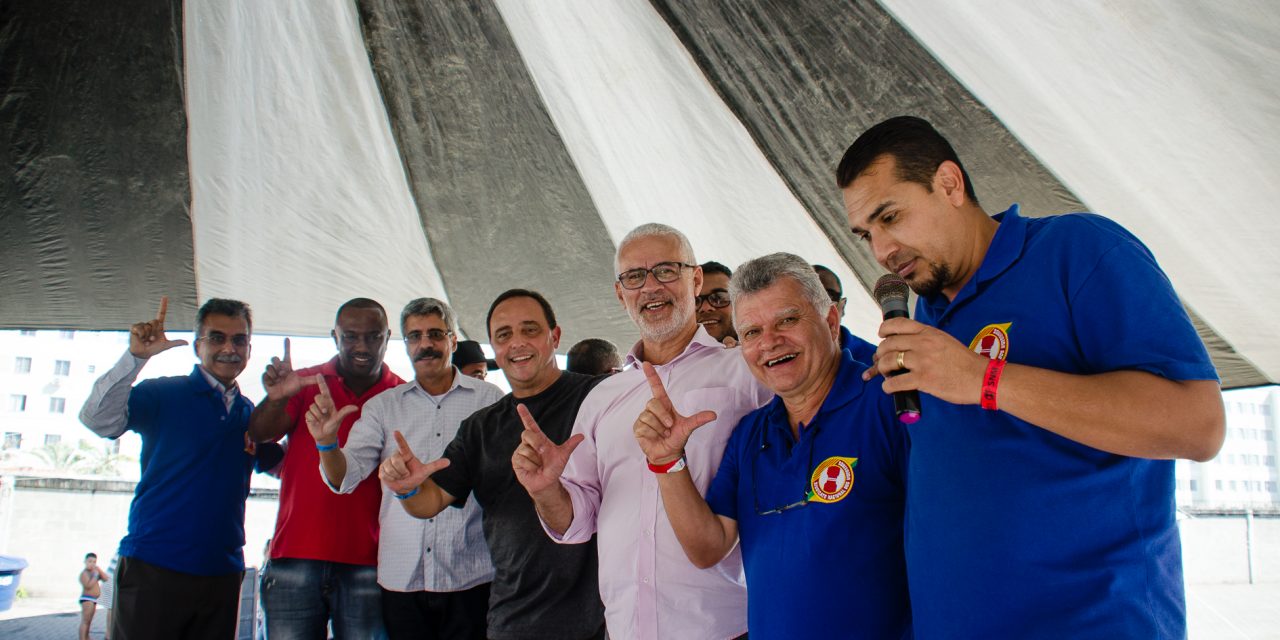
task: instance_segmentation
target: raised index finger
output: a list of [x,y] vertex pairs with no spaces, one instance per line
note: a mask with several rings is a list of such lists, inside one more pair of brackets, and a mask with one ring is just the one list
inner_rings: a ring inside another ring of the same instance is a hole
[[317,374],[312,379],[319,388],[320,394],[329,399],[332,400],[327,384],[324,378],[323,374]]
[[167,296],[162,296],[159,308],[156,319],[162,326],[164,322],[167,312],[168,299]]
[[414,455],[409,445],[399,430],[394,431],[394,436],[397,443],[398,451],[403,457],[411,457]]
[[539,434],[543,433],[528,409],[522,404],[517,404],[517,411],[526,430],[532,431]]
[[291,347],[290,340],[287,336],[284,340],[284,351],[283,362],[291,367]]
[[672,407],[670,399],[660,378],[651,364],[644,362],[642,364],[643,370],[652,393],[653,398],[657,400],[667,407]]

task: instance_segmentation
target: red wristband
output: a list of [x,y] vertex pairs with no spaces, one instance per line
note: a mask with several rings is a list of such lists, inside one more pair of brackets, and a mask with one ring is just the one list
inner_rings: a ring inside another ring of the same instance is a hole
[[662,474],[667,474],[679,472],[687,468],[687,462],[685,456],[681,455],[679,458],[664,464],[657,465],[647,461],[649,470],[655,473]]
[[998,409],[997,404],[997,393],[999,381],[1005,364],[1005,360],[996,358],[992,358],[986,368],[983,378],[983,383],[980,401],[981,408],[994,411]]

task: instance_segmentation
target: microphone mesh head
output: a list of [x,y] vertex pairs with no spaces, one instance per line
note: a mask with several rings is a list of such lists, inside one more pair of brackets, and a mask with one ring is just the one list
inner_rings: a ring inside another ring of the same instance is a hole
[[897,274],[890,273],[880,277],[873,288],[873,297],[883,311],[888,301],[899,300],[905,305],[909,295],[909,288],[906,282]]

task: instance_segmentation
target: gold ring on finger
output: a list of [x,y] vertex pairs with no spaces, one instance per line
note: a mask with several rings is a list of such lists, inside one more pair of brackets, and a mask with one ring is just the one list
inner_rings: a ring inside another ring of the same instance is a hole
[[897,355],[896,362],[898,370],[906,369],[905,362],[905,351],[899,351]]

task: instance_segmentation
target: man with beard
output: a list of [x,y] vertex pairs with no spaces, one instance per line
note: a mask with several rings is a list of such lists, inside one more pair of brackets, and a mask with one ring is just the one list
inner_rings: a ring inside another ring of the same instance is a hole
[[[586,543],[598,532],[601,595],[604,601],[609,634],[618,638],[733,638],[746,632],[746,598],[740,554],[735,550],[706,571],[691,566],[673,533],[661,501],[655,474],[678,472],[684,468],[686,457],[664,466],[648,465],[630,430],[650,396],[645,376],[637,366],[607,378],[585,400],[574,423],[574,437],[559,445],[530,423],[511,461],[517,478],[532,497],[547,534],[561,543]],[[682,233],[664,224],[645,224],[628,233],[617,248],[615,294],[640,330],[640,340],[626,357],[628,364],[650,363],[664,383],[682,391],[672,398],[677,409],[710,409],[698,415],[705,425],[690,440],[685,453],[698,491],[705,492],[734,426],[743,415],[766,402],[771,394],[754,380],[738,352],[714,340],[695,320],[694,298],[704,281],[688,241]]]
[[1199,336],[1151,252],[1132,234],[1108,219],[1088,213],[1024,219],[1017,205],[993,217],[984,212],[954,149],[929,123],[914,117],[896,117],[870,128],[849,148],[836,171],[852,232],[867,242],[878,263],[899,275],[919,294],[914,319],[896,318],[882,323],[875,367],[864,375],[886,374],[884,392],[919,390],[924,418],[911,426],[906,551],[915,630],[920,637],[1009,638],[1183,638],[1186,634],[1180,543],[1174,509],[1174,458],[1208,460],[1221,448],[1225,418],[1216,373]]
[[537,292],[516,288],[499,295],[491,306],[487,318],[490,342],[513,393],[466,419],[441,460],[423,464],[403,442],[398,453],[383,462],[379,475],[391,491],[407,497],[400,504],[417,518],[432,518],[449,506],[462,507],[471,493],[481,507],[485,535],[495,568],[488,618],[488,636],[494,640],[576,640],[605,638],[603,608],[598,591],[596,544],[556,545],[542,531],[530,497],[516,480],[511,459],[526,426],[536,419],[551,442],[561,444],[568,440],[579,407],[590,390],[604,378],[559,371],[555,356],[561,332],[550,304]]
[[253,404],[241,395],[234,379],[244,370],[250,353],[251,313],[245,302],[212,298],[197,311],[195,349],[199,362],[190,375],[159,378],[132,384],[150,357],[188,342],[166,338],[167,298],[162,298],[156,318],[132,325],[128,350],[118,363],[98,379],[80,414],[81,421],[98,435],[114,439],[131,429],[142,437],[142,472],[129,513],[128,532],[120,544],[111,636],[120,640],[231,637],[236,627],[243,562],[245,502],[254,461],[246,431]]
[[[400,322],[405,344],[414,368],[415,379],[367,400],[362,409],[353,404],[339,409],[323,375],[314,379],[320,389],[306,415],[306,423],[320,453],[320,470],[334,492],[351,493],[376,470],[381,461],[397,453],[399,447],[393,434],[399,430],[413,448],[433,458],[441,455],[447,443],[453,440],[463,419],[503,396],[497,386],[462,374],[450,361],[457,341],[455,313],[445,302],[431,298],[418,298],[405,305]],[[415,519],[394,503],[403,497],[382,491],[377,576],[382,592],[383,615],[389,638],[484,638],[486,612],[493,569],[481,530],[479,509],[473,503],[427,520]],[[338,447],[338,436],[343,419],[359,410],[361,415],[350,430],[344,446]]]
[[[305,382],[322,376],[337,408],[363,406],[370,398],[405,382],[382,363],[390,336],[385,309],[377,302],[367,298],[354,298],[339,307],[331,334],[339,354],[324,364],[296,371],[292,368],[289,339],[285,340],[284,359],[273,358],[261,378],[268,397],[251,414],[248,433],[258,442],[276,441],[287,435],[290,441],[282,464],[279,508],[261,593],[269,638],[277,640],[321,638],[331,622],[336,636],[355,639],[383,637],[383,625],[376,572],[381,489],[373,477],[359,483],[350,495],[335,495],[315,472],[320,457],[316,442],[305,425],[305,414],[320,392],[320,386]],[[350,414],[341,423],[336,437],[339,445],[346,442],[357,415]]]
[[703,283],[695,299],[696,320],[713,338],[729,346],[736,346],[738,337],[733,322],[732,307],[728,292],[728,287],[732,272],[727,266],[715,261],[709,261],[700,265],[703,273]]

